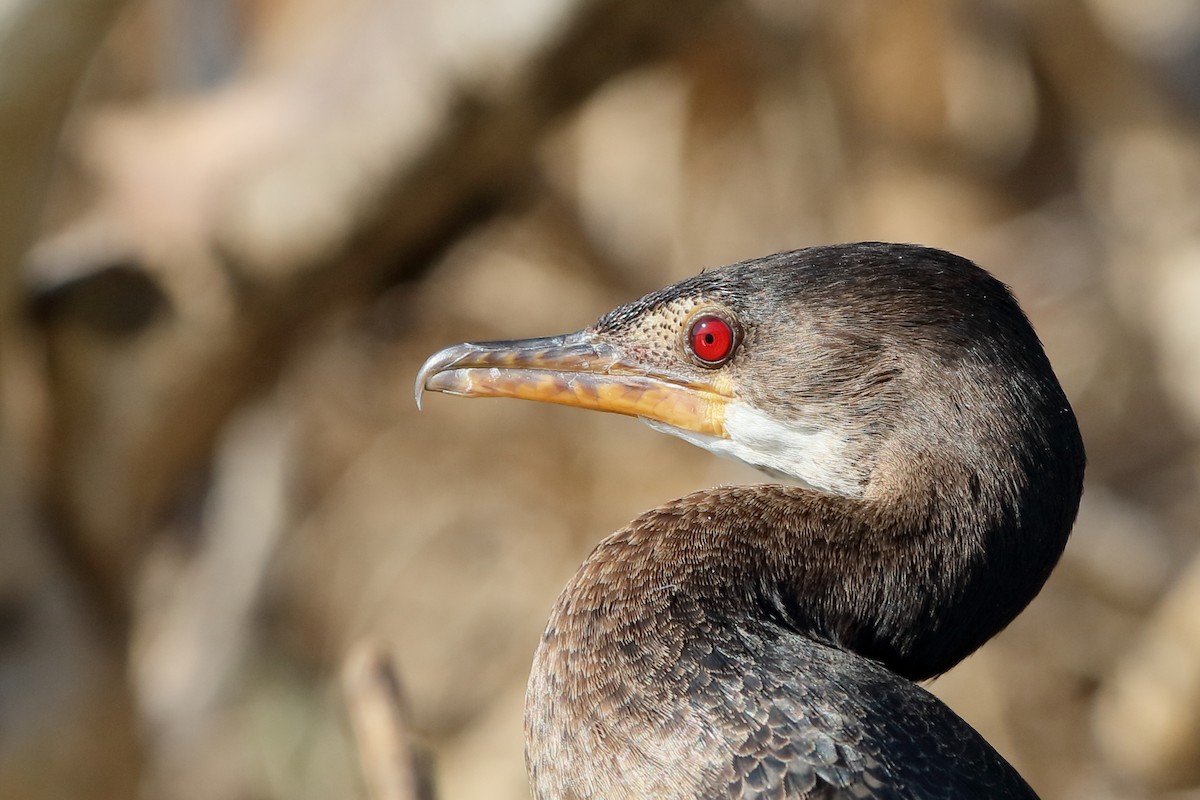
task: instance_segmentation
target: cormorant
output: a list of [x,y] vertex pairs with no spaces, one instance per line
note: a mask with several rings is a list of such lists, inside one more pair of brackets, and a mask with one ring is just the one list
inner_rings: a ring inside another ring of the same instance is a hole
[[527,763],[538,798],[1034,798],[1031,787],[975,730],[915,682],[945,672],[1006,626],[1040,590],[1065,546],[1081,495],[1085,456],[1075,417],[1031,326],[1004,284],[963,257],[914,245],[856,243],[786,252],[703,272],[608,313],[583,331],[549,338],[453,345],[429,358],[416,379],[418,406],[423,389],[474,397],[517,397],[632,415],[658,429],[795,483],[706,489],[645,513],[600,543],[560,594],[537,652],[526,698]]

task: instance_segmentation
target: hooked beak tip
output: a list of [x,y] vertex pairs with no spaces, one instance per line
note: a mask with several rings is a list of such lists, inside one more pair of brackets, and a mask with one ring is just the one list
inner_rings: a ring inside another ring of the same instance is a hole
[[418,411],[422,411],[422,404],[423,394],[426,388],[429,361],[427,360],[422,366],[417,374],[414,387],[414,399],[416,407]]
[[422,408],[423,393],[429,389],[429,380],[440,372],[451,367],[467,355],[473,352],[471,344],[466,343],[445,348],[432,355],[421,365],[416,376],[414,391],[414,401],[419,412]]

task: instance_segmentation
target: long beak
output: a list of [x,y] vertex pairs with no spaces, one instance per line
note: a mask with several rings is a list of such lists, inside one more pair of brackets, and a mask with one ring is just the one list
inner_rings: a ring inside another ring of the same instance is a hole
[[725,408],[732,398],[728,387],[715,381],[700,381],[642,365],[611,344],[599,341],[593,333],[586,330],[562,336],[521,340],[459,344],[444,349],[427,359],[416,378],[415,397],[419,409],[423,391],[428,390],[468,397],[508,397],[554,403],[639,417],[697,433],[724,437]]

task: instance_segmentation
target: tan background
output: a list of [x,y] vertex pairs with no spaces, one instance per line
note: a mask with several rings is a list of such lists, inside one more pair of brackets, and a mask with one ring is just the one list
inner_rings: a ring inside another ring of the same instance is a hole
[[0,798],[350,798],[364,795],[335,674],[352,642],[381,636],[394,656],[441,799],[526,797],[519,711],[531,653],[556,592],[595,542],[647,507],[706,485],[759,478],[624,419],[514,402],[468,402],[432,396],[418,415],[411,396],[417,365],[449,342],[574,331],[614,305],[709,266],[807,244],[862,239],[914,241],[952,249],[984,264],[1014,288],[1037,327],[1080,418],[1090,455],[1087,495],[1071,546],[1045,591],[1013,627],[931,687],[991,739],[1047,799],[1200,797],[1200,703],[1200,493],[1200,7],[1189,0],[807,0],[438,0],[6,0],[0,9]]

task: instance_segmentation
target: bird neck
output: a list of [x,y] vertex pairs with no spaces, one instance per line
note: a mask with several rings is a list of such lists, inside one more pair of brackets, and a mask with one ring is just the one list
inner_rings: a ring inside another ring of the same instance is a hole
[[563,591],[553,613],[542,648],[613,663],[614,654],[632,654],[629,669],[669,669],[685,640],[718,627],[758,623],[797,633],[880,662],[900,675],[919,680],[946,671],[1005,626],[1037,594],[1063,549],[1075,510],[1024,509],[1026,513],[987,498],[969,479],[960,488],[949,477],[926,495],[860,499],[828,495],[799,487],[776,485],[716,488],[699,492],[649,511],[599,545]]

